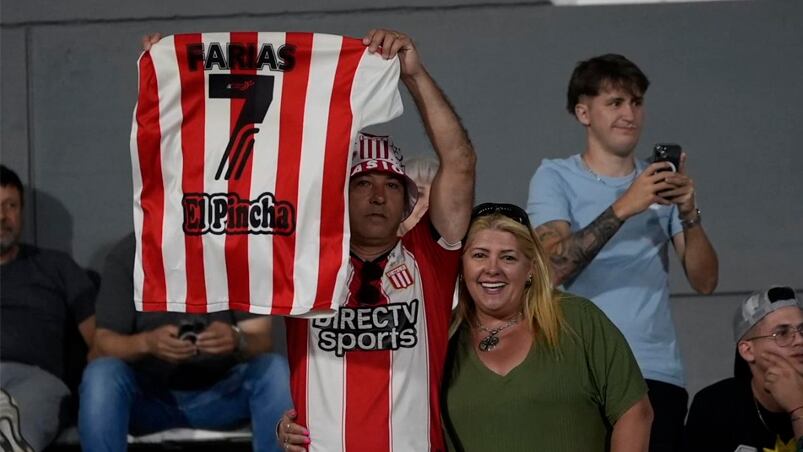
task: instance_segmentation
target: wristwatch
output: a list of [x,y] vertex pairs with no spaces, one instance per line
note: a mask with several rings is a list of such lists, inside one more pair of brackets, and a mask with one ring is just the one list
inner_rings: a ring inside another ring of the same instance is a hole
[[691,228],[701,223],[702,218],[701,215],[701,210],[698,208],[696,208],[694,214],[688,219],[681,219],[681,224],[684,230]]
[[230,325],[236,334],[238,338],[238,343],[236,348],[236,352],[240,353],[244,351],[247,345],[245,336],[241,330],[237,325]]

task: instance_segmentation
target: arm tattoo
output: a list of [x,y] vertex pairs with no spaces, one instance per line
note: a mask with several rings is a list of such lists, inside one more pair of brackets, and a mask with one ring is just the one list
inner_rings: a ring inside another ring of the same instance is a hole
[[[550,260],[556,275],[556,284],[561,284],[577,275],[592,261],[602,248],[613,236],[617,232],[624,222],[614,214],[612,207],[609,207],[585,228],[574,233],[557,243],[551,253]],[[556,231],[549,229],[539,234],[539,239],[544,242],[554,241],[557,235]]]

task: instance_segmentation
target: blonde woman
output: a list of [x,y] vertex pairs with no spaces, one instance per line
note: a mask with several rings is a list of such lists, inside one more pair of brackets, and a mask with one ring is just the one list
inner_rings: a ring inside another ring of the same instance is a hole
[[461,298],[452,326],[452,337],[446,375],[445,422],[452,448],[461,451],[584,451],[643,452],[647,450],[652,416],[646,386],[632,353],[622,335],[600,310],[587,300],[553,290],[548,262],[539,243],[532,234],[527,214],[516,205],[487,203],[474,208],[462,258]]

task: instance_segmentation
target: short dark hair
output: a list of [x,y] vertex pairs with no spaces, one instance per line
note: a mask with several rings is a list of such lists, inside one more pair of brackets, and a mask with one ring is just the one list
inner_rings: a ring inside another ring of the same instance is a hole
[[16,173],[5,165],[0,164],[0,186],[5,187],[10,186],[15,187],[19,191],[21,204],[24,200],[24,191],[22,183],[20,179]]
[[571,115],[575,115],[575,107],[579,102],[580,96],[595,96],[599,94],[600,89],[608,85],[628,91],[634,95],[643,95],[649,86],[649,81],[645,74],[632,62],[620,54],[605,54],[577,63],[571,77],[567,93],[567,109]]

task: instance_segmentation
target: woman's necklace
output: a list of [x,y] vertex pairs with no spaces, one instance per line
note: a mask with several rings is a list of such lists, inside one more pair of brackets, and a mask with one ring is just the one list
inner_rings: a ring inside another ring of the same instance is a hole
[[498,345],[500,341],[498,334],[502,331],[516,324],[521,320],[522,316],[521,311],[515,316],[502,325],[492,329],[489,329],[478,323],[475,327],[488,333],[480,342],[478,346],[479,350],[485,352],[493,350]]

